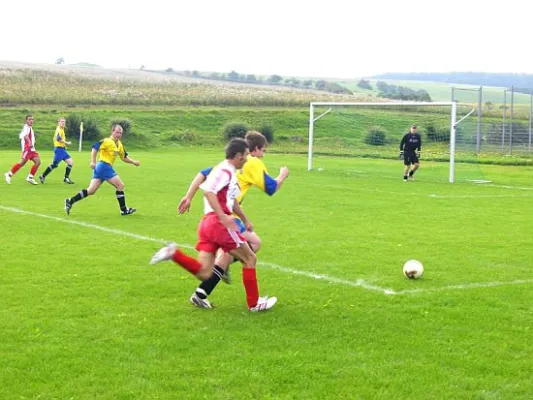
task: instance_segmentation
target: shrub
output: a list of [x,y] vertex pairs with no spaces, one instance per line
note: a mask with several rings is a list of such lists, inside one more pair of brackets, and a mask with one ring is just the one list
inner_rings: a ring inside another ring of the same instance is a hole
[[369,129],[368,129],[366,137],[364,138],[364,142],[367,144],[375,146],[382,146],[386,144],[386,133],[384,129],[380,127],[376,126]]
[[274,133],[273,129],[271,125],[262,125],[257,131],[263,134],[265,137],[268,143],[270,144],[274,142]]
[[449,128],[439,127],[435,127],[435,126],[431,124],[426,127],[426,135],[428,140],[434,142],[449,142],[450,138],[450,133]]
[[123,128],[123,136],[129,135],[132,131],[132,122],[129,120],[125,118],[120,118],[122,119],[116,119],[112,121],[111,122],[111,127],[118,124],[119,125]]
[[80,123],[83,122],[83,140],[99,140],[101,137],[101,133],[99,130],[95,121],[89,118],[86,118],[79,114],[70,114],[65,118],[67,118],[66,125],[66,131],[65,133],[67,137],[79,138],[80,129]]
[[248,128],[245,123],[237,122],[233,122],[225,125],[223,132],[224,134],[224,138],[229,141],[230,140],[237,137],[244,138],[248,129]]

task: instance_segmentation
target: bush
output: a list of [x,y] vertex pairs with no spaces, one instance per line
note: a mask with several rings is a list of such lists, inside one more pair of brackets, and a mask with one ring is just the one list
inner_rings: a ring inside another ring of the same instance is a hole
[[248,129],[248,128],[245,123],[236,122],[232,122],[234,123],[229,123],[225,125],[223,133],[224,133],[224,138],[229,141],[230,140],[237,137],[244,138]]
[[450,133],[449,128],[440,127],[436,127],[433,125],[428,125],[426,128],[426,135],[428,140],[434,142],[449,142],[450,140]]
[[268,143],[270,144],[274,142],[274,133],[273,129],[271,125],[262,125],[257,131],[263,134],[265,137]]
[[386,144],[386,133],[384,129],[380,127],[371,127],[368,131],[366,136],[363,141],[367,144],[375,146],[382,146]]
[[111,127],[118,124],[119,125],[123,128],[123,136],[129,135],[131,132],[132,126],[132,122],[125,118],[121,118],[123,119],[116,119],[111,122]]
[[69,114],[66,118],[66,136],[70,138],[79,138],[80,128],[80,124],[83,120],[83,140],[99,140],[101,137],[101,133],[98,128],[95,121],[89,118],[85,118],[79,114]]

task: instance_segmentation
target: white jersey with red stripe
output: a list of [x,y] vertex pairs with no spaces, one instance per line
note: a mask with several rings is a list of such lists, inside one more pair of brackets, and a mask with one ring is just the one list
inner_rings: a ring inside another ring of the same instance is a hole
[[21,142],[21,147],[23,152],[27,152],[35,149],[35,136],[33,130],[29,125],[25,124],[20,134],[19,133],[19,138]]
[[[233,207],[235,200],[241,193],[236,174],[236,168],[226,160],[225,160],[212,169],[206,180],[202,183],[200,187],[203,191],[215,194],[225,214],[230,215],[232,214]],[[204,196],[204,213],[207,214],[214,211]]]

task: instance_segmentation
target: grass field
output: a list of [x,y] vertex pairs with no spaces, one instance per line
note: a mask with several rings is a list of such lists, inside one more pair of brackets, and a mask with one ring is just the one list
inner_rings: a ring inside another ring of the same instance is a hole
[[[175,208],[196,171],[220,160],[221,152],[182,149],[174,152],[132,152],[142,166],[116,165],[126,185],[127,204],[139,210],[128,218],[120,217],[112,188],[105,186],[94,196],[76,204],[68,218],[63,211],[63,200],[85,187],[90,178],[87,153],[75,153],[74,186],[61,183],[63,168],[53,171],[45,185],[31,186],[25,182],[26,166],[14,177],[12,185],[0,184],[0,230],[3,241],[0,282],[0,399],[530,399],[533,393],[532,304],[533,296],[532,167],[458,164],[456,185],[446,183],[449,164],[423,162],[414,182],[402,183],[399,161],[322,157],[314,160],[318,168],[308,173],[306,156],[267,154],[265,160],[273,176],[282,164],[291,168],[291,175],[280,192],[271,198],[254,189],[243,204],[265,245],[259,254],[258,276],[261,293],[278,296],[278,305],[268,313],[252,314],[247,311],[238,265],[233,266],[233,285],[221,285],[212,295],[216,310],[195,310],[187,300],[198,282],[173,263],[147,266],[152,253],[168,240],[177,240],[191,254],[202,209],[200,198],[195,199],[190,215],[176,217]],[[426,270],[421,280],[411,281],[402,276],[402,263],[411,258],[422,260]],[[19,152],[5,151],[0,152],[0,171],[5,172],[18,157]],[[493,183],[475,186],[465,178],[480,175]],[[52,152],[41,152],[45,166]]]

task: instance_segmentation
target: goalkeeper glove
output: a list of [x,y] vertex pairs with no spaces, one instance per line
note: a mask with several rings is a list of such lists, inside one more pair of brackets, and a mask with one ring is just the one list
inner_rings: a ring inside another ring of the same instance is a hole
[[417,151],[416,155],[418,159],[419,158],[421,157],[421,151]]
[[400,159],[404,159],[404,152],[405,151],[401,150],[398,157]]

